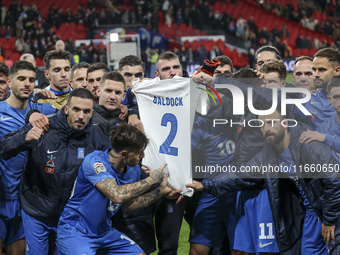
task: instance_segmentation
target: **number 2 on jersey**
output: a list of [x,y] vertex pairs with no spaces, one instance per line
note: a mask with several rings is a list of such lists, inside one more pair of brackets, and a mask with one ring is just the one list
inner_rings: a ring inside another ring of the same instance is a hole
[[165,126],[166,127],[168,122],[170,122],[171,127],[170,128],[170,132],[166,139],[160,147],[159,152],[163,154],[166,154],[174,156],[178,156],[178,148],[170,146],[173,141],[174,140],[177,133],[178,125],[177,119],[175,115],[170,113],[167,113],[163,115],[161,122],[161,126]]

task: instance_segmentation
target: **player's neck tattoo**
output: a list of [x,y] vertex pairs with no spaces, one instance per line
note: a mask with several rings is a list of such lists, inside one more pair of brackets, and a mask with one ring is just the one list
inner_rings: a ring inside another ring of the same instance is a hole
[[120,158],[116,156],[112,153],[112,149],[109,153],[109,155],[113,158]]

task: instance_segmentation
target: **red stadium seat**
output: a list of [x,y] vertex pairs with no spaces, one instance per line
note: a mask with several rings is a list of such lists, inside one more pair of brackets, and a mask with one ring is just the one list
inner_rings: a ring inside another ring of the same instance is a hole
[[312,47],[309,51],[309,55],[308,53],[309,56],[314,56],[316,54],[317,50],[313,48]]
[[303,55],[302,54],[302,53],[301,49],[299,49],[295,48],[294,50],[293,48],[293,56],[296,57]]
[[305,56],[308,56],[309,54],[309,49],[302,49],[301,54]]

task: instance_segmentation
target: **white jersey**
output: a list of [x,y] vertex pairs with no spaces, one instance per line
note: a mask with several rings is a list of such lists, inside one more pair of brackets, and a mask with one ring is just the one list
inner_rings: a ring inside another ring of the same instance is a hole
[[141,82],[134,85],[133,90],[136,96],[141,120],[144,126],[146,134],[150,141],[145,151],[145,157],[142,164],[152,169],[159,168],[162,164],[167,163],[167,167],[164,171],[169,171],[170,176],[168,180],[170,185],[177,189],[183,189],[183,194],[187,196],[192,196],[194,190],[185,187],[185,183],[192,183],[191,170],[191,146],[190,101],[190,79],[176,76],[172,79],[162,80],[158,78]]

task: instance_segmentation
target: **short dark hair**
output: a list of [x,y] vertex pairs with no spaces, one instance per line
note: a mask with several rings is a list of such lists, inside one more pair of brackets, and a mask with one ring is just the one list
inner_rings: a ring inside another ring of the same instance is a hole
[[71,65],[70,60],[71,54],[68,52],[64,50],[51,50],[53,51],[48,51],[45,55],[43,60],[45,65],[46,70],[48,70],[50,67],[50,61],[53,59],[62,59],[67,60]]
[[121,71],[124,66],[139,66],[139,65],[143,67],[143,70],[145,65],[144,63],[140,58],[134,55],[128,55],[120,59],[119,64],[119,71]]
[[3,62],[0,62],[0,73],[7,77],[9,76],[9,69],[7,65]]
[[256,74],[253,69],[248,67],[243,67],[245,68],[242,68],[238,71],[233,74],[233,79],[235,79],[240,82],[243,83],[250,85],[256,88],[260,87],[262,84],[262,79],[259,78]]
[[255,58],[257,63],[257,58],[259,53],[264,52],[273,52],[275,54],[275,58],[278,60],[281,60],[281,55],[279,51],[276,47],[268,45],[266,45],[259,48],[255,53]]
[[13,64],[9,69],[9,76],[11,76],[15,74],[19,71],[22,70],[26,70],[33,71],[34,73],[36,72],[36,68],[29,62],[27,61],[21,60],[13,63]]
[[93,96],[91,92],[87,89],[83,88],[77,88],[73,90],[72,90],[70,94],[69,95],[67,102],[68,106],[70,102],[72,98],[73,97],[77,97],[85,99],[89,99],[93,100]]
[[90,64],[86,62],[80,62],[80,63],[73,65],[72,69],[71,70],[71,81],[73,78],[73,76],[76,69],[85,68],[87,68],[87,70],[90,66]]
[[123,151],[121,150],[126,150],[129,152],[135,151],[139,151],[145,148],[150,140],[145,136],[145,134],[135,127],[129,124],[125,123],[122,123],[114,127],[111,137],[111,145],[113,150],[117,153]]
[[233,64],[230,58],[224,55],[220,55],[222,56],[217,56],[215,59],[220,61],[221,62],[221,66],[228,65],[232,66],[231,67],[231,71],[233,74]]
[[100,87],[102,87],[106,80],[110,80],[119,82],[123,83],[124,87],[124,90],[126,90],[126,83],[124,77],[117,71],[112,71],[105,73],[102,77],[100,81]]
[[312,58],[308,56],[300,56],[296,58],[294,63],[294,67],[299,61],[305,60],[309,60],[313,62],[313,58]]
[[176,54],[170,51],[166,51],[166,52],[161,53],[158,57],[156,61],[156,69],[158,72],[158,68],[157,66],[159,61],[164,59],[165,60],[169,60],[176,59],[178,60],[180,65],[181,65],[178,57]]
[[287,74],[287,70],[285,65],[283,61],[282,60],[276,61],[278,60],[271,60],[266,62],[261,66],[260,71],[262,73],[266,73],[275,72],[279,74],[279,78],[284,79],[286,78]]
[[334,64],[339,65],[340,63],[340,51],[337,49],[329,48],[325,48],[320,50],[313,56],[316,57],[324,57],[328,59],[331,62],[336,63]]
[[102,62],[98,62],[96,63],[95,63],[91,65],[90,66],[87,71],[87,75],[92,72],[99,70],[103,70],[104,72],[105,73],[110,72],[110,68],[104,63]]
[[177,55],[174,53],[170,51],[167,51],[162,53],[158,56],[156,63],[156,65],[158,61],[159,63],[159,60],[166,59],[164,60],[179,59]]
[[327,90],[330,95],[330,93],[331,89],[336,87],[340,87],[340,76],[334,76],[329,82],[327,86]]

